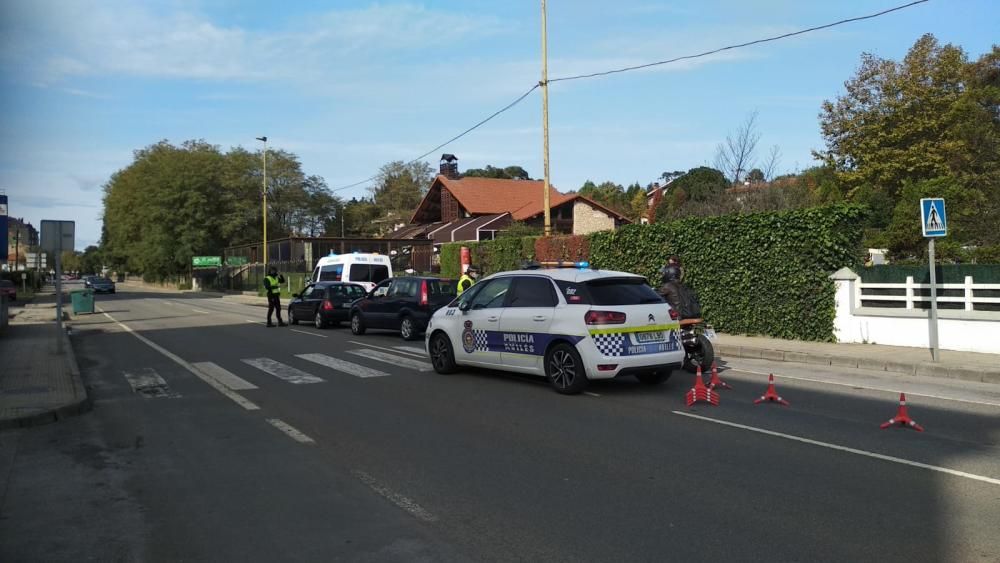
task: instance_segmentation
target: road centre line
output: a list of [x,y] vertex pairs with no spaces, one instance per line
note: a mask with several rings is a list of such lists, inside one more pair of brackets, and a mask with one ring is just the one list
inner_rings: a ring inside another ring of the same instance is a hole
[[[350,340],[347,342],[363,346],[373,348],[377,350],[386,350],[385,346],[374,345],[358,341]],[[393,353],[407,354],[405,355],[415,357],[426,360],[427,356],[424,354],[418,354],[397,349],[395,349]]]
[[419,519],[429,522],[437,521],[437,517],[429,512],[414,501],[400,494],[393,491],[380,483],[372,476],[362,471],[356,470],[351,472],[371,489],[391,502]]
[[299,330],[297,329],[289,329],[293,332],[310,335],[312,336],[324,338],[328,338],[328,336],[311,332]]
[[964,399],[914,392],[908,390],[892,389],[881,387],[868,386],[863,384],[838,382],[798,376],[782,375],[771,372],[762,372],[740,368],[733,367],[726,369],[738,372],[767,376],[772,374],[778,378],[803,381],[847,387],[854,389],[861,389],[884,392],[895,394],[905,392],[908,396],[932,398],[934,399],[990,406],[1000,407],[1000,403]]
[[293,439],[301,443],[310,444],[315,444],[315,441],[311,438],[280,419],[269,418],[265,420],[273,426],[277,428]]
[[799,442],[891,462],[934,471],[1000,486],[1000,479],[983,476],[947,468],[857,449],[764,429],[707,417],[680,411],[671,411],[673,414],[704,421]]
[[247,410],[259,410],[258,406],[237,393],[234,392],[211,377],[203,373],[194,366],[171,352],[140,334],[121,322],[116,320],[109,314],[98,307],[98,311],[121,328],[152,348],[181,366],[212,387]]

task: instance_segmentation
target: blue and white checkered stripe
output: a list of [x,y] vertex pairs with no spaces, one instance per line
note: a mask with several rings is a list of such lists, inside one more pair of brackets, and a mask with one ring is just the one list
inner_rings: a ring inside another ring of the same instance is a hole
[[473,330],[473,334],[475,343],[475,351],[485,352],[489,351],[488,338],[486,330],[481,330],[477,329]]
[[626,341],[626,337],[624,333],[611,333],[609,334],[597,334],[592,336],[596,346],[603,356],[617,357],[622,355],[624,347]]

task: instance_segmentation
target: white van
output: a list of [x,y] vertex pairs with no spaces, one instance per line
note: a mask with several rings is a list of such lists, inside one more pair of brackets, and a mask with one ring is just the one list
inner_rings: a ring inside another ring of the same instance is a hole
[[347,282],[360,284],[369,292],[377,284],[393,276],[391,264],[388,256],[375,253],[361,253],[357,253],[324,256],[318,262],[311,277],[312,282],[330,281]]

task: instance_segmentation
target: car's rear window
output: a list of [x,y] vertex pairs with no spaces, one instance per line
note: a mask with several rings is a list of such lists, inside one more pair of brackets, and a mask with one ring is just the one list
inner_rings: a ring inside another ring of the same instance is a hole
[[442,295],[455,296],[457,293],[456,284],[455,280],[445,279],[439,279],[435,280],[428,280],[428,290],[430,295]]
[[8,280],[0,280],[0,287],[15,287],[14,283]]
[[594,305],[635,305],[653,303],[664,303],[663,299],[649,286],[643,278],[608,278],[606,279],[592,280],[585,283],[590,303]]

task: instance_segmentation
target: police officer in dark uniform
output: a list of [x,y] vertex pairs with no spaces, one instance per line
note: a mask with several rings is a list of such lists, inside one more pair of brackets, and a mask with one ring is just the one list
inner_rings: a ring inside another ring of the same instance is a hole
[[267,327],[275,327],[272,323],[272,313],[277,313],[278,326],[283,327],[287,325],[281,318],[280,292],[281,284],[285,283],[285,278],[279,274],[276,268],[272,266],[269,270],[267,275],[264,279],[264,285],[266,292],[268,301],[267,322]]

